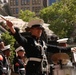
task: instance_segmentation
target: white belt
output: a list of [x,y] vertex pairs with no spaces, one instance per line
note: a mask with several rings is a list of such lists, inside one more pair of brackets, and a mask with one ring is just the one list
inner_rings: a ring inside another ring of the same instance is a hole
[[18,70],[25,70],[25,68],[21,68]]
[[3,66],[3,70],[6,70],[8,68],[4,67]]
[[36,58],[32,57],[27,60],[29,61],[34,61],[41,62],[41,59],[40,58]]

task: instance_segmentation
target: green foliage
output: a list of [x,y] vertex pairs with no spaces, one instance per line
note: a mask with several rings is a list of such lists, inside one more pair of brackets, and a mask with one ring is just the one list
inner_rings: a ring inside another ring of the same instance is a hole
[[50,24],[49,28],[55,32],[55,34],[56,34],[61,38],[66,37],[70,37],[73,32],[75,24],[76,24],[76,1],[74,0],[62,0],[59,2],[53,3],[52,5],[46,8],[44,8],[44,9],[40,11],[40,16],[45,22]]
[[23,20],[24,21],[28,22],[30,20],[34,18],[37,18],[35,14],[35,12],[32,12],[29,10],[22,11],[22,9],[19,14],[19,18]]
[[11,62],[12,62],[14,55],[15,51],[13,50],[15,50],[14,45],[15,41],[16,41],[13,36],[8,33],[10,32],[6,32],[2,34],[1,37],[5,44],[6,45],[10,44],[11,46],[10,50],[11,48],[11,57],[10,55]]
[[1,37],[5,43],[5,45],[9,45],[8,44],[14,45],[15,40],[12,35],[9,35],[9,32],[4,32],[6,33],[3,33]]

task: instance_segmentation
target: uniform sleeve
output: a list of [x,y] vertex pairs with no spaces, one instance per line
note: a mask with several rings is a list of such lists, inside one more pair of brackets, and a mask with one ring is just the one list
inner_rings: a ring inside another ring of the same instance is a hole
[[51,45],[47,44],[47,52],[56,53],[61,51],[62,52],[67,52],[65,53],[71,52],[71,48],[69,47],[62,47]]
[[66,53],[71,52],[71,47],[60,47],[61,52],[65,52]]
[[27,42],[27,39],[24,37],[16,30],[16,33],[14,34],[13,35],[16,40],[20,45],[24,47]]

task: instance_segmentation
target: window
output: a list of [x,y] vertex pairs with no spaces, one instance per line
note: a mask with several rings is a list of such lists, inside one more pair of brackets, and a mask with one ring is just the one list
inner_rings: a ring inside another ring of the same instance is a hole
[[17,7],[16,9],[16,14],[18,14],[19,13],[19,9]]
[[13,8],[13,12],[15,15],[15,8]]
[[13,14],[18,14],[19,13],[19,9],[17,8],[13,8]]
[[13,5],[15,5],[15,0],[13,0]]
[[33,6],[32,11],[38,13],[40,11],[41,7],[34,7]]
[[18,6],[18,0],[10,0],[10,5],[12,6],[16,6],[14,5]]
[[10,0],[10,5],[13,6],[13,0]]
[[35,5],[37,5],[41,3],[41,0],[32,0],[32,4]]
[[25,4],[25,0],[21,0],[21,5],[24,5]]
[[18,4],[18,0],[15,0],[16,5],[15,3],[16,7]]
[[11,12],[13,13],[13,8],[11,8]]
[[26,4],[29,5],[30,4],[30,0],[25,0],[27,1]]
[[30,4],[30,0],[21,0],[21,5],[29,5]]

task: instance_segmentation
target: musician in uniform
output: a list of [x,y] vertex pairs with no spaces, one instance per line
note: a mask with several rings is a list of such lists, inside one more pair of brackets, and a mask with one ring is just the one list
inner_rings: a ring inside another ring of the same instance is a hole
[[2,50],[6,60],[7,66],[7,73],[8,71],[7,75],[11,75],[11,66],[9,58],[10,56],[10,45],[8,45],[4,46],[4,48]]
[[16,57],[14,59],[14,63],[13,61],[14,67],[14,71],[16,74],[17,75],[17,74],[20,75],[25,75],[25,65],[26,65],[24,61],[23,62],[24,55],[25,57],[25,52],[23,47],[22,46],[18,47],[15,51],[16,51]]
[[[69,46],[68,42],[68,38],[61,38],[63,39],[58,39],[57,42],[58,42],[58,46],[63,47],[68,47]],[[68,51],[66,54],[69,58],[66,64],[69,66],[72,66],[72,62],[73,58],[72,56],[73,54]],[[62,55],[66,52],[60,50],[60,52],[58,53],[63,54],[60,56],[64,56]],[[64,58],[62,58],[62,59],[63,59]]]
[[[26,55],[28,59],[28,61],[26,65],[26,75],[48,75],[48,68],[47,64],[48,64],[46,55],[46,51],[53,52],[59,52],[59,49],[64,50],[65,50],[66,53],[67,49],[69,50],[67,51],[71,51],[71,48],[64,48],[51,45],[47,44],[45,44],[45,42],[41,39],[40,38],[41,35],[44,28],[42,26],[44,22],[42,19],[37,19],[29,21],[28,26],[29,26],[31,35],[29,36],[24,37],[22,36],[21,35],[17,30],[15,30],[13,25],[10,21],[6,20],[6,22],[12,33],[12,34],[16,40],[17,40],[20,45],[24,47],[26,54]],[[75,49],[74,47],[73,51]]]
[[3,52],[2,53],[2,49],[4,49],[5,48],[4,43],[1,39],[0,41],[0,75],[8,75],[8,65],[7,60]]

